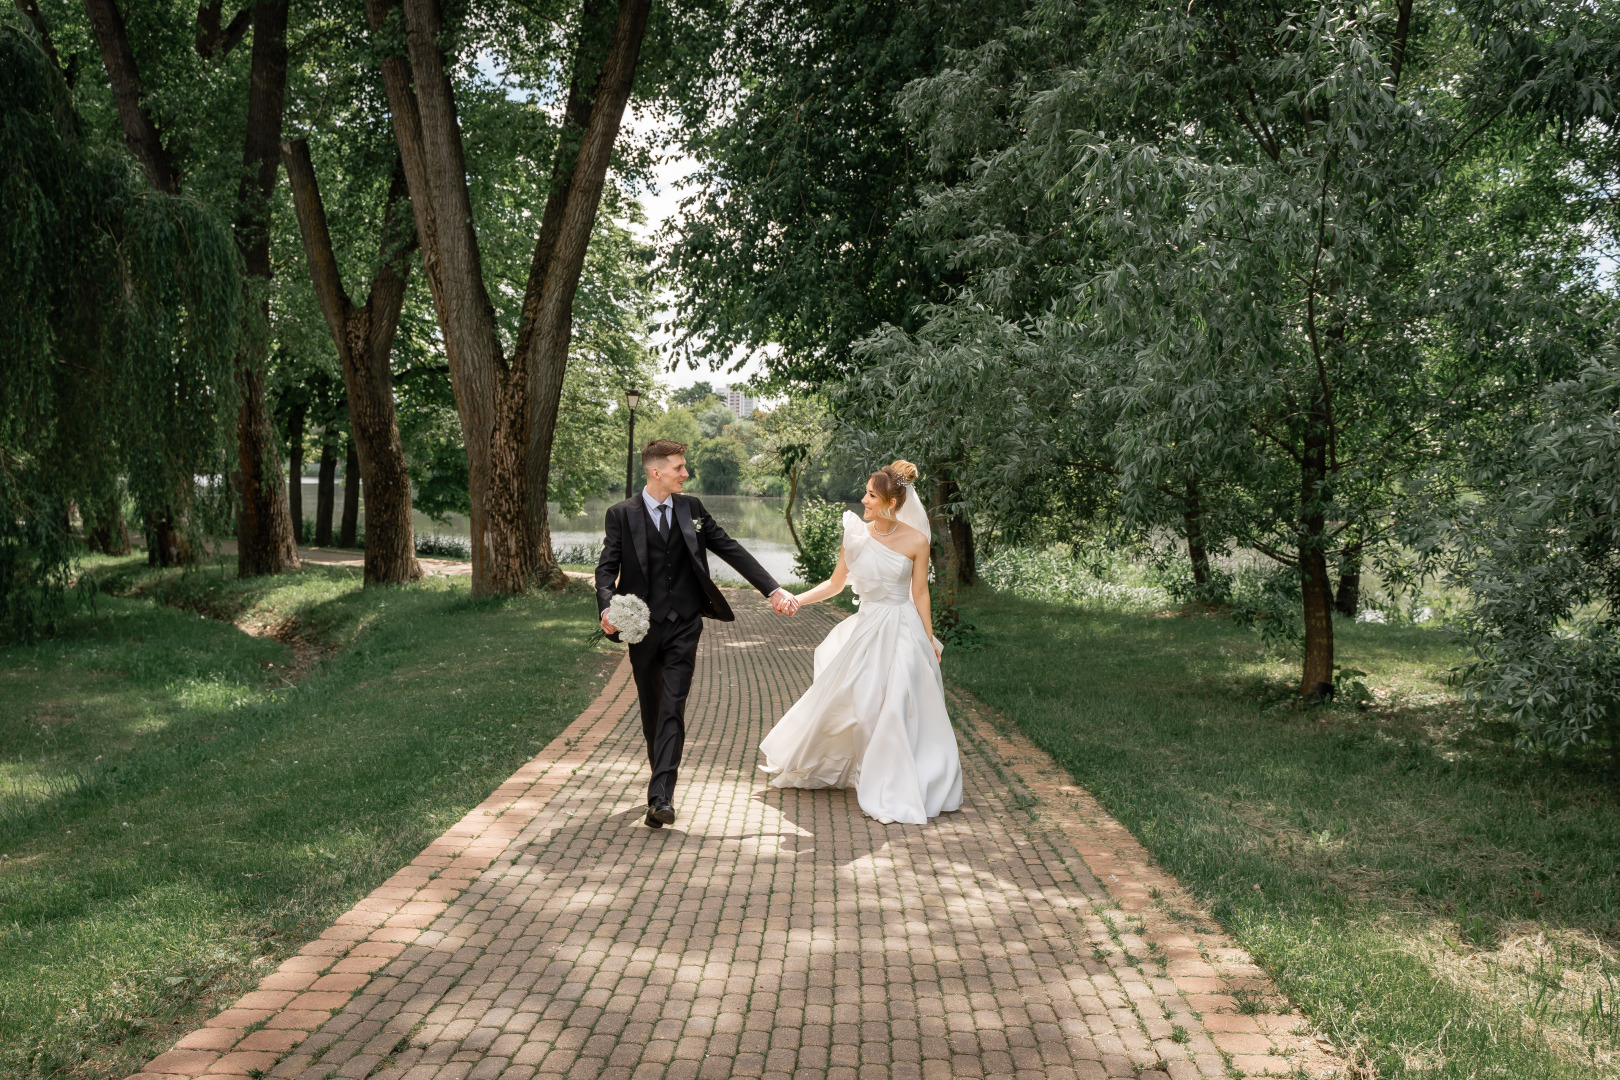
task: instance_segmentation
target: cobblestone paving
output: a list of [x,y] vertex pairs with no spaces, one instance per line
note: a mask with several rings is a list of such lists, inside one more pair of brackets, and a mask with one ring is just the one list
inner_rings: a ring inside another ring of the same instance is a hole
[[836,618],[819,606],[780,620],[753,594],[733,593],[738,622],[707,625],[697,670],[675,827],[652,831],[643,825],[646,760],[625,663],[590,709],[483,804],[242,999],[148,1065],[140,1080],[237,1073],[296,1080],[375,1077],[391,1080],[682,1080],[747,1076],[777,1080],[977,1077],[1176,1080],[1253,1075],[1338,1075],[1342,1068],[1251,962],[1149,859],[1131,837],[1029,743],[970,699],[953,699],[965,767],[964,808],[925,827],[878,824],[861,815],[852,793],[770,790],[757,770],[757,742],[810,680],[812,650]]

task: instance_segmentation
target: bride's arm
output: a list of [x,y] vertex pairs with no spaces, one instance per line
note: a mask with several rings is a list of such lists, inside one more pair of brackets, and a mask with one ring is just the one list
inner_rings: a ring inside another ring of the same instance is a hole
[[933,646],[937,660],[941,651],[937,644],[933,644],[934,640],[931,617],[931,600],[928,582],[928,571],[929,567],[928,546],[924,543],[918,556],[914,558],[911,585],[911,593],[914,604],[921,618],[925,636]]
[[847,579],[847,568],[842,547],[841,545],[834,572],[828,580],[797,596],[800,606],[825,600],[842,592],[845,587]]

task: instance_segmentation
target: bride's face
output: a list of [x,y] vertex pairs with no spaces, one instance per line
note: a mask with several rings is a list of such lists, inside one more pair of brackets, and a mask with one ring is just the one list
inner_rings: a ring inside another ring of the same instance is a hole
[[866,485],[862,501],[864,519],[869,521],[882,519],[882,512],[887,506],[886,500],[875,491],[870,481]]

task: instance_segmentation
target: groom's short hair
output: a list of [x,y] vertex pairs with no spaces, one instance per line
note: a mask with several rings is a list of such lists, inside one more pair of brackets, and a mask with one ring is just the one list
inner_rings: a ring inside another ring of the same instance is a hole
[[671,457],[679,455],[684,456],[687,450],[687,446],[672,440],[660,439],[647,443],[644,447],[641,454],[642,463],[644,468],[659,467]]

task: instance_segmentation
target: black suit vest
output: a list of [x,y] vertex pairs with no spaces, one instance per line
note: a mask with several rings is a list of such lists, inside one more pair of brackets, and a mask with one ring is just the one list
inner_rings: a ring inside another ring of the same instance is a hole
[[672,503],[667,538],[660,537],[655,516],[648,511],[644,501],[640,501],[640,508],[646,522],[648,553],[648,607],[652,621],[657,622],[673,617],[688,619],[698,616],[703,606],[703,595],[679,524],[675,517]]

